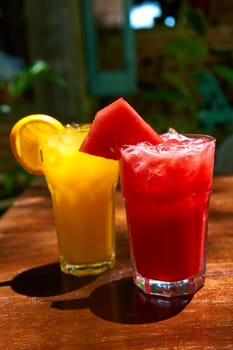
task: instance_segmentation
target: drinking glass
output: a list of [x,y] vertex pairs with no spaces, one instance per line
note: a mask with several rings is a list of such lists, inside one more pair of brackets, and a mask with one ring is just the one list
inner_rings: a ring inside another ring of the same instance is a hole
[[186,135],[177,140],[171,140],[159,145],[154,146],[144,143],[133,146],[129,145],[122,148],[121,152],[120,171],[122,190],[125,201],[130,245],[130,251],[133,269],[133,282],[146,293],[167,297],[171,297],[194,293],[204,284],[208,212],[208,205],[212,187],[215,144],[215,139],[207,135]]
[[59,252],[61,269],[64,273],[68,273],[79,276],[92,275],[101,273],[115,265],[115,229],[114,224],[115,190],[118,178],[118,162],[94,156],[79,152],[79,148],[90,127],[88,124],[81,126],[67,126],[64,132],[52,132],[42,140],[42,146],[41,155],[43,162],[43,169],[52,200],[53,205]]

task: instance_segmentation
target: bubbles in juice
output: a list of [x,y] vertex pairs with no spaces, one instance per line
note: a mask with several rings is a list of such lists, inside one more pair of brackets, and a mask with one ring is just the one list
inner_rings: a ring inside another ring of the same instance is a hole
[[207,219],[207,205],[212,186],[213,164],[215,141],[209,136],[187,136],[178,134],[174,130],[170,130],[162,136],[164,143],[154,146],[147,143],[142,143],[135,146],[126,146],[121,150],[120,171],[122,190],[126,204],[131,250],[138,273],[149,278],[162,281],[174,281],[181,280],[196,274],[201,270]]
[[[170,129],[168,133],[161,135],[165,143],[154,146],[147,143],[141,143],[135,146],[125,146],[122,150],[121,168],[123,172],[128,173],[127,178],[123,177],[122,182],[126,192],[136,192],[140,195],[149,192],[151,196],[153,192],[156,197],[168,195],[169,196],[175,195],[179,198],[182,194],[185,195],[189,191],[199,193],[202,191],[209,191],[211,186],[211,175],[213,171],[213,161],[214,143],[209,143],[210,137],[195,137],[182,135]],[[126,180],[130,178],[130,181]]]

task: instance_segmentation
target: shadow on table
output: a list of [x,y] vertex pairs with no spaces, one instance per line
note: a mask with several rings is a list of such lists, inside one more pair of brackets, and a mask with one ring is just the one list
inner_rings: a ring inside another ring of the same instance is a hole
[[192,296],[181,297],[170,300],[147,295],[134,285],[131,278],[129,277],[106,284],[99,287],[93,291],[89,298],[68,300],[54,301],[51,307],[62,310],[70,310],[88,308],[97,316],[105,320],[106,320],[118,323],[133,324],[138,324],[156,322],[164,320],[173,317],[183,310],[187,304],[191,301]]
[[59,295],[67,293],[80,288],[94,280],[97,277],[86,277],[78,278],[74,276],[61,273],[59,264],[57,263],[47,265],[34,268],[23,272],[10,281],[0,282],[0,287],[9,285],[17,293],[29,296],[36,297],[43,297]]
[[[98,287],[92,292],[88,298],[65,300],[60,300],[52,302],[51,307],[62,310],[77,310],[87,308],[98,317],[112,322],[130,324],[138,324],[156,322],[170,318],[182,311],[191,300],[193,296],[188,296],[170,299],[164,298],[165,299],[147,295],[134,285],[131,276],[120,280],[113,281]],[[74,276],[61,273],[59,264],[56,263],[38,267],[25,271],[18,275],[10,281],[1,282],[0,286],[9,286],[17,293],[33,297],[44,297],[60,295],[79,289],[95,280],[96,276],[78,278]]]

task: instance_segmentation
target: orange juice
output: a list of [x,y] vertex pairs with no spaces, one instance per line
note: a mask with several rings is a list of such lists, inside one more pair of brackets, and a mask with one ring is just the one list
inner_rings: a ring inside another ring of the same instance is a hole
[[115,190],[118,178],[118,162],[116,161],[89,155],[79,152],[79,148],[90,127],[88,126],[80,128],[66,127],[64,132],[56,132],[46,135],[42,148],[43,170],[52,198],[59,250],[61,268],[63,272],[78,275],[87,275],[100,273],[113,266],[115,262],[114,206]]

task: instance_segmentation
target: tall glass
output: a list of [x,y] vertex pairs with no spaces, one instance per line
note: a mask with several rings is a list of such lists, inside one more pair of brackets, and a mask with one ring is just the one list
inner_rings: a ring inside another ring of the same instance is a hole
[[133,268],[133,278],[136,285],[147,293],[161,296],[170,297],[193,293],[203,286],[205,277],[205,262],[208,212],[208,203],[212,188],[215,142],[214,137],[203,135],[175,136],[173,140],[167,133],[165,137],[165,144],[156,146],[145,144],[124,147],[121,151],[120,173],[123,195],[125,200],[129,235],[131,256]]
[[88,155],[78,151],[81,144],[89,129],[89,125],[85,125],[81,127],[66,127],[65,132],[57,132],[51,133],[44,138],[42,150],[43,168],[47,183],[51,194],[54,212],[60,259],[61,270],[65,273],[69,273],[79,276],[98,274],[114,266],[115,262],[115,238],[114,219],[115,189],[118,178],[118,165],[117,161],[109,160],[99,157]]

